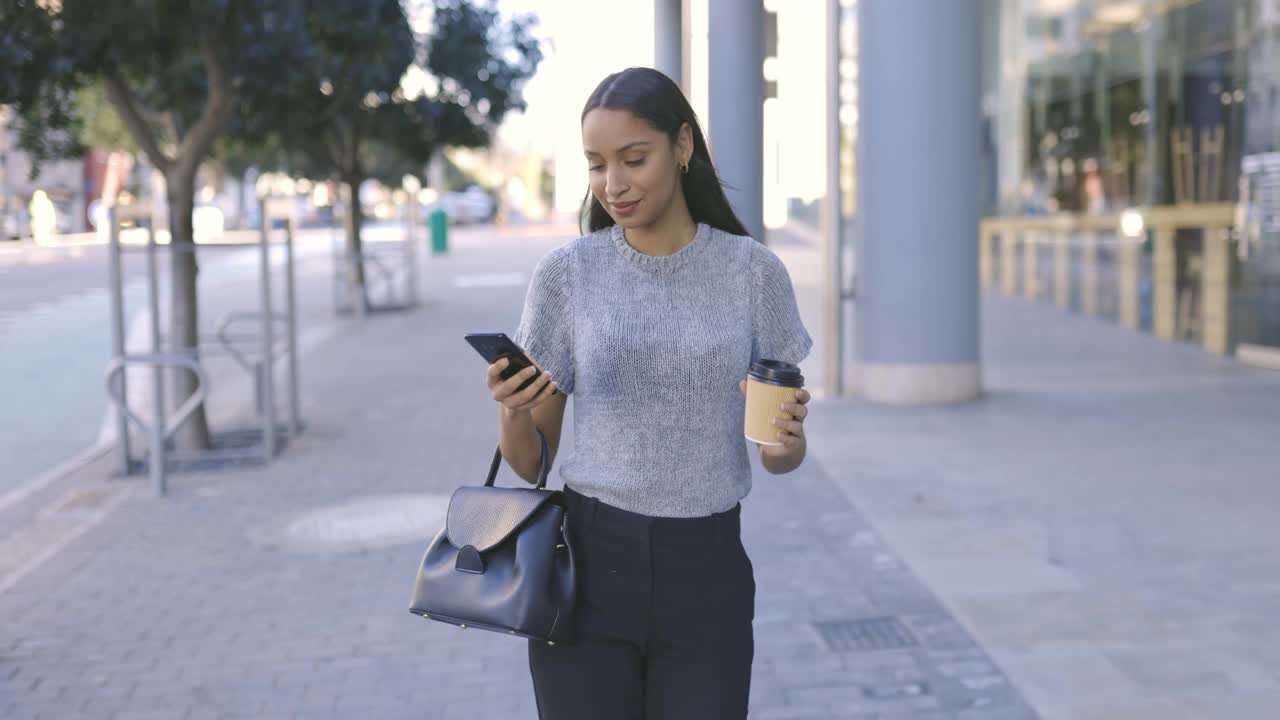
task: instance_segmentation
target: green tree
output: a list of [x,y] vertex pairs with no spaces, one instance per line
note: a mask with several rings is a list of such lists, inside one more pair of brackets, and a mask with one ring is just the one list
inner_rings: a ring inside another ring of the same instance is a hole
[[[417,34],[400,0],[328,0],[311,7],[304,20],[310,49],[288,88],[276,95],[280,102],[248,121],[242,129],[247,137],[275,138],[292,173],[318,180],[337,180],[347,189],[347,249],[353,259],[362,255],[359,189],[370,178],[397,187],[405,174],[424,179],[426,165],[434,153],[447,146],[480,147],[489,144],[493,130],[509,111],[523,109],[522,87],[542,58],[531,16],[503,19],[492,5],[481,6],[466,0],[440,0],[412,5],[415,15],[431,18],[426,32]],[[367,301],[362,262],[353,267],[361,296]]]
[[[128,2],[102,2],[98,0],[0,0],[0,103],[17,107],[22,145],[38,160],[77,154],[84,120],[76,115],[74,98],[84,88],[100,88],[136,147],[165,178],[171,239],[172,315],[169,336],[173,349],[195,355],[198,347],[197,265],[193,248],[192,219],[196,172],[234,116],[247,113],[279,83],[285,83],[308,46],[302,32],[305,4],[300,0],[132,0]],[[207,448],[210,436],[203,408],[185,426],[181,444]],[[174,373],[175,404],[193,393],[193,381],[186,373]]]

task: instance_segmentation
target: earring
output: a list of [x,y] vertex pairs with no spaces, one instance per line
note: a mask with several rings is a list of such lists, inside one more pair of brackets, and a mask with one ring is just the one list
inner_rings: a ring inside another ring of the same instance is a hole
[[689,166],[688,162],[684,162],[680,164],[681,174],[687,175],[689,170]]

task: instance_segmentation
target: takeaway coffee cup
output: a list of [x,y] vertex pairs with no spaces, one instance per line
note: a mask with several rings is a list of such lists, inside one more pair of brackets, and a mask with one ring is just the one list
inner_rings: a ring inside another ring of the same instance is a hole
[[792,415],[780,409],[783,403],[795,401],[797,390],[803,386],[804,380],[799,368],[793,364],[781,361],[762,359],[752,364],[748,376],[746,390],[746,406],[744,432],[746,438],[761,445],[781,445],[778,434],[782,429],[772,424],[773,419],[792,420]]

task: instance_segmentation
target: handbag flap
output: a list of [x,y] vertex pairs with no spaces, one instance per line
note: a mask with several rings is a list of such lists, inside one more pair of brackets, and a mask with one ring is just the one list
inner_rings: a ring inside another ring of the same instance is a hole
[[557,493],[545,490],[479,486],[460,488],[454,492],[448,509],[446,521],[446,534],[450,543],[457,549],[470,545],[483,554],[504,541],[513,533],[544,504],[550,501]]

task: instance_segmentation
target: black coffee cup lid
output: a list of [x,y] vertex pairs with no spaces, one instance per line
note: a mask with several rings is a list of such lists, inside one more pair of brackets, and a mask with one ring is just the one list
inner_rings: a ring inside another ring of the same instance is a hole
[[758,381],[770,384],[789,387],[803,387],[804,379],[797,365],[783,361],[763,359],[753,363],[748,374]]

